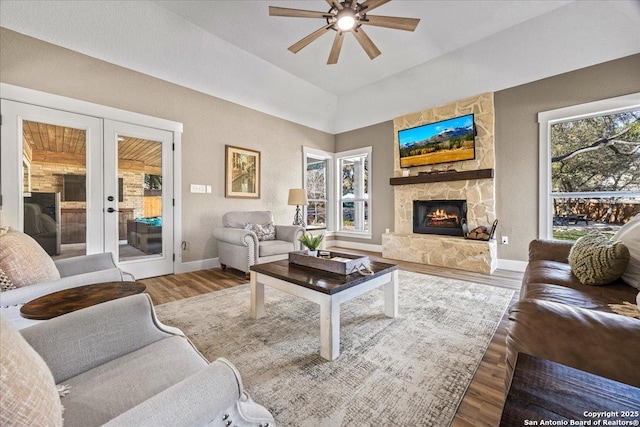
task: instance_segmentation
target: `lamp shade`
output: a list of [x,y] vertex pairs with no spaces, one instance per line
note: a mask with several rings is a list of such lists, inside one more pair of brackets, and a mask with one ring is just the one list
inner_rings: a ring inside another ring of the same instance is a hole
[[308,203],[305,189],[299,188],[301,189],[290,189],[288,199],[288,205],[307,205]]

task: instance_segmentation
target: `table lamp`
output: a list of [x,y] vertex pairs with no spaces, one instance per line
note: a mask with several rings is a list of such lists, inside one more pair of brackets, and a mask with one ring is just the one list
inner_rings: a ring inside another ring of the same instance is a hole
[[299,225],[303,227],[306,227],[302,213],[301,209],[300,207],[308,204],[307,197],[305,189],[300,188],[300,189],[289,189],[288,205],[296,205],[296,213],[294,219],[293,225]]

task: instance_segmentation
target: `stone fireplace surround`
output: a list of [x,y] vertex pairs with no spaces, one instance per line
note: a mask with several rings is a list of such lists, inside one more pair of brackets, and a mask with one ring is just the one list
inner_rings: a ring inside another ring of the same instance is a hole
[[[413,200],[450,200],[461,199],[467,201],[467,222],[470,230],[481,225],[490,226],[495,219],[495,183],[492,177],[488,178],[438,182],[418,183],[394,186],[394,232],[382,235],[383,256],[387,258],[485,273],[492,273],[497,265],[497,245],[495,241],[474,241],[455,236],[442,236],[413,233]],[[411,168],[410,175],[414,176],[421,172],[453,170],[460,172],[495,168],[494,139],[494,121],[493,92],[460,100],[444,105],[394,119],[394,177],[404,176],[400,167],[397,136],[397,131],[473,113],[477,132],[476,141],[476,158],[472,160]]]

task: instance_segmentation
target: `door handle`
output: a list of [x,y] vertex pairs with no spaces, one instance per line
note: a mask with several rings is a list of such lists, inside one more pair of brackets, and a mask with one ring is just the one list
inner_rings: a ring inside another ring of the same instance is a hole
[[110,206],[107,210],[108,213],[119,212],[121,211],[115,209],[111,207]]

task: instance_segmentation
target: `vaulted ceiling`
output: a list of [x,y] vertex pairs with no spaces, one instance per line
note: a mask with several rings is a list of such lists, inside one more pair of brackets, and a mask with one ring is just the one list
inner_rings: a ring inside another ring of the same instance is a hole
[[414,33],[378,27],[365,27],[366,32],[383,54],[371,61],[352,36],[347,33],[338,63],[331,66],[325,65],[333,42],[333,31],[323,36],[295,55],[287,50],[289,46],[326,24],[325,19],[268,17],[268,5],[326,12],[330,8],[325,0],[194,1],[172,1],[155,1],[158,5],[193,23],[208,32],[328,92],[338,96],[358,90],[368,85],[438,57],[572,2],[567,0],[531,1],[437,1],[393,0],[375,9],[371,14],[378,15],[420,18],[420,22]]
[[325,65],[333,37],[323,36],[295,55],[286,48],[323,25],[323,19],[269,17],[268,5],[322,11],[328,11],[326,0],[98,1],[89,2],[0,0],[0,26],[264,112],[331,133],[337,133],[389,120],[394,117],[483,92],[499,90],[640,52],[640,2],[636,0],[582,1],[558,0],[509,0],[483,1],[393,0],[375,10],[378,15],[413,17],[422,19],[414,33],[367,26],[367,32],[383,54],[371,61],[348,33],[337,65]]

